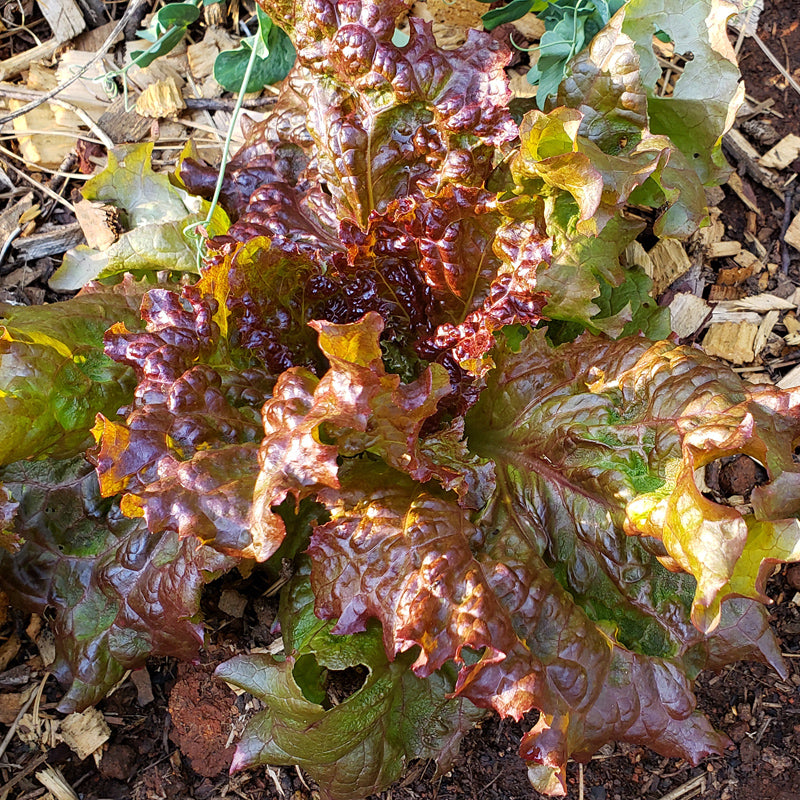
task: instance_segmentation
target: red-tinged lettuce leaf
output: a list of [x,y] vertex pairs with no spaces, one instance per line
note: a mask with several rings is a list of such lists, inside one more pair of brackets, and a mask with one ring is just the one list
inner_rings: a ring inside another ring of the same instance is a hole
[[[726,742],[695,709],[691,683],[699,667],[712,662],[711,647],[687,620],[693,579],[669,573],[633,538],[597,534],[594,543],[572,538],[573,555],[554,563],[541,552],[548,547],[548,530],[557,529],[566,548],[568,514],[532,493],[537,475],[508,470],[476,526],[452,499],[375,464],[352,462],[340,470],[341,490],[320,491],[319,498],[328,508],[332,520],[314,530],[309,551],[317,615],[337,620],[333,633],[352,634],[369,629],[372,617],[381,620],[385,648],[390,657],[420,648],[413,670],[422,678],[452,659],[460,668],[455,694],[518,719],[535,707],[543,711],[539,724],[526,736],[520,753],[530,764],[532,781],[538,790],[564,794],[564,767],[570,755],[584,760],[607,741],[618,740],[650,746],[664,754],[683,757],[695,764],[707,754],[721,752]],[[763,614],[741,607],[726,615],[723,631],[738,644],[737,655],[781,661]],[[568,589],[560,583],[568,569],[576,579]],[[631,640],[628,648],[616,638],[619,631]],[[480,652],[478,661],[464,650]]]
[[489,36],[471,30],[465,44],[455,53],[438,48],[428,24],[412,16],[409,42],[401,48],[392,43],[396,20],[407,4],[360,0],[354,4],[333,0],[287,4],[279,1],[261,3],[264,10],[291,35],[297,51],[297,89],[309,105],[305,124],[316,145],[317,169],[341,210],[339,217],[349,216],[364,227],[371,211],[384,211],[392,200],[449,183],[479,187],[492,168],[493,150],[516,137],[516,128],[506,107],[510,94],[502,67],[509,61],[509,53]]
[[[290,368],[279,377],[272,396],[263,407],[265,435],[259,450],[260,470],[253,500],[253,529],[258,540],[278,546],[285,536],[283,520],[272,510],[291,494],[297,501],[314,495],[323,488],[338,488],[338,457],[371,453],[420,480],[427,480],[437,472],[437,466],[426,459],[418,443],[423,423],[436,412],[439,401],[450,392],[450,382],[445,370],[434,363],[413,383],[402,383],[399,375],[385,372],[379,340],[384,325],[378,314],[371,312],[358,322],[343,326],[317,320],[311,325],[319,334],[319,346],[331,366],[320,380],[303,368]],[[454,477],[452,472],[444,467],[447,478]]]
[[[232,770],[258,765],[298,765],[320,785],[322,797],[352,800],[383,790],[397,779],[410,759],[436,759],[439,771],[445,771],[458,749],[461,738],[485,714],[466,700],[449,698],[454,678],[452,669],[446,669],[420,681],[409,667],[409,655],[390,661],[383,650],[379,628],[373,624],[368,631],[351,636],[336,636],[314,614],[314,600],[305,569],[301,569],[283,595],[280,617],[287,655],[283,660],[266,655],[239,656],[217,667],[216,676],[251,693],[266,706],[249,721],[236,750]],[[334,706],[327,697],[327,685],[342,671],[358,669],[366,675],[359,689]]]
[[92,284],[76,297],[56,304],[32,307],[0,306],[0,464],[42,456],[68,457],[83,451],[91,441],[90,432],[97,412],[113,417],[119,408],[132,398],[135,378],[131,370],[112,361],[103,353],[103,335],[107,328],[119,320],[135,328],[142,296],[153,285],[126,280],[114,287]]
[[[623,531],[645,537],[642,541],[666,566],[691,573],[697,581],[692,604],[692,621],[701,629],[713,628],[719,618],[720,602],[729,594],[759,597],[752,587],[759,571],[756,547],[750,560],[750,591],[724,589],[747,545],[749,524],[765,519],[744,517],[737,509],[708,500],[697,487],[694,472],[719,458],[743,452],[765,462],[770,479],[796,493],[785,476],[799,472],[791,457],[800,422],[788,398],[777,390],[757,390],[702,353],[663,342],[654,345],[642,339],[628,339],[615,343],[587,336],[570,345],[550,350],[539,332],[524,341],[520,353],[506,356],[474,412],[475,427],[467,426],[471,446],[477,453],[514,472],[523,464],[543,502],[567,515],[578,537],[594,537],[609,529],[620,540]],[[784,531],[778,556],[795,550]],[[552,558],[564,560],[570,553],[555,550]],[[776,455],[769,460],[765,453],[774,450]]]
[[263,545],[251,536],[250,509],[258,467],[258,444],[263,433],[259,412],[273,385],[263,368],[249,366],[246,353],[237,352],[221,337],[214,319],[215,301],[201,298],[195,290],[185,289],[182,295],[158,289],[147,294],[141,308],[147,331],[133,333],[117,324],[106,335],[106,350],[112,358],[135,369],[138,379],[134,399],[122,424],[99,416],[94,432],[99,444],[94,456],[103,494],[109,497],[123,492],[122,510],[130,516],[143,516],[152,533],[171,531],[234,555],[266,559]]
[[202,586],[217,573],[231,568],[236,562],[192,540],[180,541],[175,533],[151,534],[141,521],[124,518],[116,504],[101,497],[94,469],[81,458],[64,461],[20,462],[7,466],[0,474],[5,490],[19,504],[11,524],[13,532],[25,541],[14,555],[0,550],[0,573],[4,590],[21,609],[41,613],[52,609],[56,648],[55,675],[68,690],[58,706],[64,712],[80,710],[99,701],[129,670],[142,666],[150,655],[194,659],[203,640],[202,625],[197,621]]
[[[254,123],[245,115],[240,116],[245,134],[245,143],[227,165],[219,202],[235,222],[244,213],[254,192],[267,184],[278,182],[304,190],[313,179],[315,171],[310,166],[309,152],[312,141],[305,126],[306,104],[295,88],[295,83],[303,77],[288,79],[283,83],[280,96],[263,121]],[[200,158],[195,150],[190,150],[181,162],[180,177],[188,190],[209,200],[214,196],[220,168],[209,164]]]
[[[794,450],[800,440],[800,413],[795,394],[768,387],[736,386],[738,379],[712,382],[699,371],[709,366],[683,363],[679,368],[705,392],[692,397],[676,419],[676,438],[680,439],[682,458],[670,471],[664,487],[639,497],[628,506],[627,532],[660,538],[674,563],[697,577],[698,585],[692,616],[698,627],[713,628],[718,621],[720,601],[731,595],[768,601],[763,589],[775,563],[800,560],[800,524],[797,519],[800,502],[800,466],[794,460]],[[716,505],[701,493],[694,479],[695,471],[714,460],[739,453],[747,454],[765,466],[770,482],[752,491],[753,514],[745,514],[733,507]]]
[[[212,244],[222,246],[219,255],[206,265],[199,287],[215,296],[230,312],[227,322],[233,340],[256,356],[276,375],[292,366],[303,366],[320,375],[326,367],[309,322],[322,319],[337,324],[353,323],[369,312],[378,313],[385,322],[384,341],[411,354],[411,345],[420,338],[431,334],[437,318],[443,317],[431,290],[418,270],[416,246],[403,231],[391,223],[376,217],[365,231],[345,222],[336,238],[323,232],[301,213],[283,215],[258,207],[263,191],[269,191],[276,205],[284,194],[278,185],[255,192],[247,218],[258,222],[257,236],[232,247],[217,240]],[[242,219],[232,227],[232,236],[245,235]]]

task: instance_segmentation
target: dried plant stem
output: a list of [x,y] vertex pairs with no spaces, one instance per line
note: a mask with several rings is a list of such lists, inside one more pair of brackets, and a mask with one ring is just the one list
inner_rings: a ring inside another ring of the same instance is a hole
[[91,59],[68,79],[41,97],[31,102],[12,113],[0,118],[0,126],[18,117],[28,113],[43,103],[53,98],[66,88],[76,82],[104,56],[135,11],[140,7],[145,0],[132,0],[125,12],[109,35]]
[[11,164],[7,162],[6,167],[13,171],[16,175],[32,185],[37,189],[50,197],[75,214],[75,209],[74,205],[45,185],[28,175]]
[[800,95],[800,86],[784,66],[780,62],[758,35],[754,33],[752,37],[770,61],[794,90]]

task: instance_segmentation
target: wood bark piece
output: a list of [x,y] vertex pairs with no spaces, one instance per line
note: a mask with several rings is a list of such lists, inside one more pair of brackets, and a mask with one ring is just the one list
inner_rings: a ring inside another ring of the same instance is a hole
[[54,38],[43,43],[2,61],[0,61],[0,81],[4,81],[18,76],[24,71],[28,69],[33,62],[40,61],[46,61],[52,58],[61,44]]
[[114,206],[81,199],[75,206],[76,217],[89,247],[100,250],[105,250],[118,240],[124,229],[120,219],[120,210]]
[[98,124],[115,144],[140,142],[150,133],[151,120],[138,114],[135,110],[125,110],[124,98],[118,97],[98,120]]
[[14,249],[24,258],[31,260],[45,256],[57,255],[61,254],[83,242],[85,237],[78,222],[67,225],[61,225],[51,230],[16,239],[13,244]]
[[759,164],[764,167],[775,169],[785,169],[796,159],[800,156],[800,136],[790,133],[784,137],[766,153],[759,160]]
[[781,197],[783,196],[781,189],[782,181],[776,172],[761,165],[760,161],[761,155],[735,127],[723,136],[723,144],[737,162],[749,176],[766,187],[773,190]]
[[721,358],[738,365],[752,363],[755,359],[754,343],[759,329],[759,324],[748,322],[725,322],[711,324],[703,342],[703,348],[707,354]]
[[53,33],[56,40],[60,43],[67,42],[85,30],[86,24],[80,9],[74,0],[37,0],[39,6]]

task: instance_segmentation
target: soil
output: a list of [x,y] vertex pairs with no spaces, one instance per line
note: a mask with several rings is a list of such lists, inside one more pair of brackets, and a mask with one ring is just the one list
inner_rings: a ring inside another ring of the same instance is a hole
[[[209,644],[202,664],[180,664],[168,659],[155,659],[99,705],[112,733],[99,764],[90,757],[81,761],[65,744],[55,745],[42,754],[15,736],[0,762],[0,799],[32,800],[46,795],[34,774],[45,762],[57,767],[83,800],[170,800],[238,797],[247,800],[309,800],[319,796],[312,782],[295,768],[251,770],[231,777],[227,773],[236,736],[257,706],[247,695],[238,696],[213,679],[213,665],[233,654],[270,644],[275,605],[242,579],[228,576],[208,587],[203,603]],[[571,763],[568,770],[570,800],[690,800],[800,800],[800,567],[782,567],[768,582],[771,621],[786,659],[787,673],[781,676],[762,664],[740,662],[718,673],[701,673],[696,685],[698,706],[732,741],[724,756],[712,757],[696,768],[640,747],[608,745],[585,766]],[[533,716],[517,724],[489,717],[466,737],[457,758],[445,774],[437,774],[434,763],[412,763],[402,781],[380,796],[380,800],[537,800],[517,751],[522,734],[536,721]],[[800,134],[800,99],[753,40],[744,39],[739,60],[752,102],[772,101],[772,106],[739,127],[761,152],[789,133]],[[0,723],[10,724],[15,694],[42,681],[44,674],[37,623],[14,613],[4,619],[6,605],[0,597]],[[800,82],[800,25],[796,0],[766,0],[759,26],[762,41]],[[722,495],[747,495],[763,478],[756,463],[737,458],[707,476],[710,489]],[[780,260],[780,233],[785,211],[775,195],[753,183],[751,187],[765,215],[759,221],[758,240]],[[43,277],[22,287],[9,278],[10,268],[1,271],[3,298],[28,303],[55,299],[44,280],[57,263],[50,257],[38,266]],[[16,38],[0,33],[0,59],[25,50],[47,35],[45,23],[33,22]],[[737,196],[728,192],[720,207],[729,238],[741,240],[748,212]],[[44,722],[53,717],[62,690],[52,680],[45,682],[38,713]],[[30,18],[33,2],[4,5],[6,28]],[[800,286],[799,255],[793,252],[788,281]],[[800,163],[794,162],[783,177],[800,172]],[[72,221],[57,207],[52,214]],[[233,594],[247,601],[231,604]]]

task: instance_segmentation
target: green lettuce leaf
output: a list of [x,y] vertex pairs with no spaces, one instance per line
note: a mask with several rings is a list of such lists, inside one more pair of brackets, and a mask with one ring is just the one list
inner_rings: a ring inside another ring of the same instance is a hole
[[[722,135],[732,126],[737,110],[744,100],[744,87],[727,31],[727,19],[737,11],[721,0],[698,0],[688,3],[678,0],[630,0],[618,14],[623,15],[622,31],[634,41],[641,64],[643,80],[648,92],[647,105],[652,133],[668,135],[706,185],[721,183],[730,171],[720,148]],[[652,47],[652,37],[658,33],[666,34],[674,44],[676,54],[691,54],[671,96],[659,97],[655,85],[662,71]]]
[[115,363],[103,353],[103,334],[115,322],[122,321],[134,327],[138,320],[138,309],[144,294],[152,285],[127,279],[113,288],[93,283],[76,297],[60,303],[35,307],[0,305],[0,465],[23,459],[50,456],[61,458],[72,456],[86,448],[91,441],[90,432],[97,412],[113,417],[132,396],[136,380],[132,370]]
[[[114,206],[120,210],[124,233],[107,249],[102,251],[81,245],[65,254],[63,262],[50,279],[50,286],[58,291],[70,291],[79,289],[91,280],[110,277],[127,272],[152,273],[161,270],[194,273],[198,272],[198,243],[188,232],[191,227],[204,221],[209,208],[209,204],[171,182],[167,174],[153,172],[151,165],[153,143],[122,146],[109,152],[109,166],[84,184],[82,191],[84,199]],[[229,223],[226,213],[217,207],[208,228],[209,235],[222,234],[227,230]]]
[[[314,599],[304,567],[285,591],[280,618],[287,654],[283,660],[267,655],[241,655],[217,667],[216,676],[252,694],[266,706],[249,721],[234,755],[233,770],[264,764],[298,765],[320,784],[322,797],[351,800],[384,790],[400,776],[410,759],[436,759],[439,771],[447,769],[464,734],[484,715],[467,700],[449,698],[454,678],[453,669],[445,669],[422,681],[409,668],[409,655],[390,661],[384,652],[379,629],[373,624],[368,631],[350,636],[331,635],[330,626],[314,616]],[[338,672],[355,668],[367,672],[362,687],[334,706],[327,697],[326,684]]]

